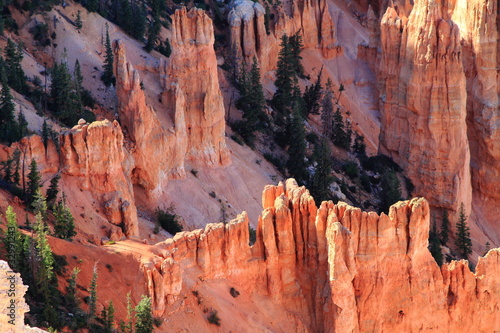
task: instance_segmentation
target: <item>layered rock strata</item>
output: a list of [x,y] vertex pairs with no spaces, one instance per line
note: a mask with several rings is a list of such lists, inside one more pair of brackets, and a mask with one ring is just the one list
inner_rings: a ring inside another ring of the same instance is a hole
[[[211,19],[201,9],[193,8],[189,11],[184,7],[175,12],[172,22],[172,37],[171,41],[173,49],[169,64],[160,65],[161,83],[165,91],[162,95],[162,102],[168,107],[173,107],[175,114],[175,129],[185,127],[186,139],[185,158],[195,164],[212,167],[224,166],[231,163],[230,154],[225,142],[225,112],[222,95],[219,85],[217,70],[217,61],[214,49],[214,33]],[[185,125],[177,123],[179,117],[178,114],[184,114]]]
[[143,266],[156,315],[162,315],[175,300],[190,292],[184,284],[185,279],[205,280],[225,278],[231,281],[240,281],[246,292],[267,295],[291,313],[295,314],[310,332],[412,332],[432,330],[460,332],[490,332],[499,327],[496,311],[500,305],[499,271],[500,267],[500,249],[492,250],[484,258],[480,258],[475,274],[470,271],[466,261],[454,262],[438,267],[427,249],[430,216],[427,201],[420,199],[402,202],[391,207],[389,215],[368,213],[341,203],[323,202],[318,209],[306,188],[297,186],[295,180],[288,180],[286,185],[266,186],[262,198],[264,210],[258,224],[256,244],[248,246],[248,218],[244,212],[228,224],[208,224],[205,229],[177,234],[174,238],[158,244],[151,251],[156,255]]
[[388,8],[381,21],[381,42],[382,56],[380,66],[380,78],[382,95],[382,124],[380,139],[380,151],[390,156],[406,170],[407,174],[416,186],[414,194],[423,195],[434,206],[455,210],[463,201],[466,211],[470,212],[471,204],[470,153],[467,137],[466,114],[466,80],[462,63],[462,50],[459,27],[449,17],[448,8],[439,1],[422,1],[416,1],[409,17],[400,16],[393,7]]
[[[381,31],[382,59],[380,65],[380,77],[382,96],[382,122],[380,151],[391,156],[406,169],[416,188],[415,194],[426,196],[432,206],[456,211],[461,201],[479,227],[475,233],[483,244],[488,241],[497,245],[500,240],[500,228],[495,221],[500,213],[500,197],[497,189],[500,176],[500,114],[499,110],[500,80],[497,67],[500,60],[499,20],[498,1],[459,1],[455,2],[415,0],[414,9],[404,10],[395,4],[388,7],[381,21]],[[479,237],[479,229],[484,235]]]
[[62,174],[77,178],[79,188],[91,192],[104,209],[108,221],[114,224],[122,226],[126,236],[138,235],[137,211],[130,177],[133,161],[123,146],[123,136],[121,128],[117,121],[112,122],[105,120],[87,124],[83,122],[69,130],[61,135],[61,158]]
[[305,48],[318,48],[325,58],[332,58],[341,51],[336,38],[335,26],[329,11],[328,4],[325,0],[308,0],[301,2],[291,2],[289,11],[283,7],[276,8],[277,14],[274,20],[269,20],[268,29],[266,33],[265,18],[266,11],[262,5],[248,0],[236,0],[231,3],[231,10],[228,15],[228,20],[230,27],[230,34],[231,46],[236,58],[249,64],[254,56],[258,57],[263,73],[275,69],[279,50],[280,39],[283,34],[293,35],[298,32],[302,35]]

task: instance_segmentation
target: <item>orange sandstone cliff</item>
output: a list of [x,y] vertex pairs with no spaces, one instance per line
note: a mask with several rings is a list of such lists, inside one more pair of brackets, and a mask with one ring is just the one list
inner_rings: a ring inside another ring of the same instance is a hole
[[[148,290],[153,300],[155,314],[169,321],[181,312],[194,313],[183,300],[194,290],[222,279],[237,286],[242,295],[251,295],[255,299],[266,296],[289,313],[297,331],[326,332],[412,332],[434,330],[444,332],[492,332],[500,327],[500,319],[497,315],[500,299],[500,284],[498,280],[500,265],[500,250],[491,250],[485,257],[480,259],[475,273],[470,272],[466,261],[454,262],[438,267],[427,249],[430,216],[428,202],[422,198],[401,202],[391,207],[389,215],[368,213],[341,203],[323,202],[318,209],[307,190],[290,178],[285,184],[265,187],[262,198],[264,210],[259,220],[256,244],[248,246],[248,218],[244,212],[228,224],[208,224],[205,229],[181,233],[151,248],[152,256],[142,261]],[[225,317],[221,314],[222,330],[235,329],[228,323],[224,326]],[[232,306],[239,307],[237,299]]]
[[474,221],[473,232],[477,241],[483,244],[487,241],[498,244],[500,233],[499,225],[496,220],[500,211],[498,190],[500,151],[500,115],[498,111],[500,88],[498,70],[499,48],[498,1],[459,1],[455,2],[418,0],[414,5],[409,15],[395,5],[388,7],[381,20],[381,56],[379,73],[381,100],[381,118],[380,152],[390,155],[397,162],[401,164],[416,187],[414,194],[425,196],[433,207],[456,211],[461,203],[465,204],[466,211],[471,212]]

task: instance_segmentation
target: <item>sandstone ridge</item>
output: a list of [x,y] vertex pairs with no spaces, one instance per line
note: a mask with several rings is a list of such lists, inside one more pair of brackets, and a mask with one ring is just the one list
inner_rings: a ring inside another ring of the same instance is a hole
[[365,212],[342,203],[323,202],[318,209],[307,189],[298,186],[292,178],[285,183],[266,187],[262,195],[263,211],[258,223],[256,243],[249,247],[248,218],[244,212],[228,224],[209,224],[202,230],[179,233],[174,238],[157,244],[151,250],[154,256],[143,262],[143,269],[156,314],[160,316],[175,310],[176,302],[189,292],[190,281],[221,279],[240,282],[244,293],[266,295],[292,313],[308,332],[372,332],[395,331],[414,332],[433,329],[457,332],[490,332],[499,325],[494,309],[498,309],[500,297],[498,285],[500,249],[492,250],[484,258],[480,258],[475,275],[470,271],[466,261],[454,262],[438,267],[427,249],[429,226],[429,207],[425,198],[396,203],[391,207],[389,215]]

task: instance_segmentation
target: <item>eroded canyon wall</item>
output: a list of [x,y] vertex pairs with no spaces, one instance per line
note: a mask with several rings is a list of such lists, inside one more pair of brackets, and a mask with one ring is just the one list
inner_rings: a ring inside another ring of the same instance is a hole
[[289,179],[285,185],[267,186],[263,193],[263,212],[258,224],[256,244],[248,246],[248,217],[243,213],[228,224],[208,224],[205,229],[177,234],[174,238],[158,244],[151,251],[156,255],[142,265],[153,301],[156,315],[163,315],[175,301],[190,291],[186,284],[187,280],[203,281],[222,278],[242,282],[246,292],[267,295],[290,312],[295,314],[309,331],[320,332],[414,332],[431,330],[461,332],[491,332],[500,325],[496,312],[500,304],[499,272],[500,249],[491,250],[488,255],[480,259],[475,274],[470,271],[466,261],[454,262],[438,267],[427,249],[430,218],[429,207],[425,199],[414,199],[391,206],[389,215],[368,213],[341,203],[323,202],[318,209],[308,191]]
[[463,203],[467,212],[472,213],[472,219],[478,227],[474,233],[482,243],[489,241],[498,244],[500,235],[500,227],[496,221],[500,208],[497,188],[500,177],[500,112],[498,103],[500,92],[498,69],[499,47],[498,3],[494,1],[460,1],[454,2],[422,0],[416,1],[409,15],[395,5],[389,6],[381,20],[381,58],[379,76],[381,99],[382,126],[380,140],[380,152],[387,154],[401,164],[416,187],[414,194],[426,196],[432,206],[454,211]]

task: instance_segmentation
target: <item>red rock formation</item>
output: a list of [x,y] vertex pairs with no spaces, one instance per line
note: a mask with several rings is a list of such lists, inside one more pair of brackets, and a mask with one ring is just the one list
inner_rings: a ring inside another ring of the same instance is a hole
[[[195,164],[215,167],[231,164],[230,155],[225,143],[225,111],[217,74],[217,61],[213,46],[214,40],[214,33],[211,20],[203,10],[194,8],[188,12],[185,7],[174,12],[172,27],[172,41],[173,50],[168,68],[160,68],[160,73],[168,73],[165,80],[162,84],[165,90],[175,93],[182,102],[175,105],[176,119],[178,112],[184,112],[187,143],[186,158]],[[171,99],[162,97],[163,102]]]
[[146,103],[146,98],[141,86],[141,80],[139,74],[126,59],[125,48],[119,39],[114,44],[116,87],[117,93],[119,114],[120,120],[125,136],[129,138],[130,144],[129,148],[135,161],[135,166],[132,172],[133,182],[142,186],[151,194],[157,195],[166,184],[169,178],[185,177],[184,162],[184,154],[186,143],[183,109],[176,110],[175,118],[176,124],[173,129],[167,130],[163,127],[154,109]]
[[407,170],[410,177],[416,186],[416,195],[424,195],[433,206],[455,210],[462,201],[478,227],[473,226],[474,237],[483,244],[488,241],[497,245],[500,241],[500,227],[495,223],[500,210],[500,196],[497,189],[500,176],[500,114],[498,110],[500,91],[500,81],[497,67],[500,57],[499,46],[498,1],[451,1],[416,1],[408,18],[403,15],[407,11],[395,6],[388,8],[381,22],[382,38],[382,60],[380,66],[381,91],[385,93],[383,100],[381,139],[380,151],[390,155]]
[[266,32],[264,21],[265,10],[263,6],[248,0],[238,0],[231,3],[232,8],[228,16],[231,32],[230,36],[232,49],[239,60],[245,60],[247,64],[251,63],[253,57],[255,56],[259,59],[262,72],[266,72],[275,69],[279,50],[280,39],[283,34],[292,35],[300,31],[303,38],[305,48],[316,48],[320,50],[325,58],[332,58],[340,52],[340,48],[337,43],[333,21],[329,12],[328,4],[325,0],[297,2],[291,2],[291,8],[289,12],[283,7],[278,8],[277,20],[273,26],[272,20],[269,24],[269,36]]
[[390,156],[406,170],[407,174],[416,186],[415,195],[424,195],[431,205],[454,210],[463,202],[468,213],[471,207],[470,158],[465,119],[466,115],[466,82],[462,63],[459,27],[449,19],[447,8],[439,1],[434,2],[416,1],[409,18],[399,16],[393,7],[388,8],[381,22],[382,56],[380,67],[381,90],[384,94],[382,104],[381,152]]
[[311,332],[411,332],[431,330],[457,332],[491,332],[500,326],[495,310],[500,304],[500,292],[498,280],[500,265],[500,249],[492,250],[480,260],[475,274],[469,271],[466,260],[444,265],[440,270],[427,250],[430,215],[428,203],[423,199],[401,202],[391,207],[389,215],[368,213],[341,203],[323,202],[318,209],[305,187],[298,187],[294,180],[288,180],[286,185],[267,186],[263,194],[264,210],[258,226],[256,244],[248,246],[248,220],[245,212],[228,224],[208,224],[205,229],[177,234],[174,238],[158,244],[152,250],[156,256],[144,265],[144,271],[154,303],[156,316],[165,313],[172,302],[189,292],[189,282],[223,278],[240,283],[248,293],[269,295],[273,300],[298,317]]
[[88,124],[82,123],[74,127],[60,136],[61,148],[61,165],[63,174],[74,177],[78,180],[80,189],[91,191],[92,194],[104,209],[108,221],[117,225],[123,224],[126,236],[138,236],[138,227],[137,214],[130,175],[133,164],[128,153],[123,146],[123,136],[120,126],[116,120],[112,123],[107,120]]

